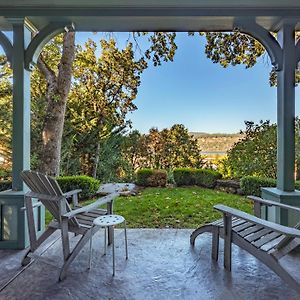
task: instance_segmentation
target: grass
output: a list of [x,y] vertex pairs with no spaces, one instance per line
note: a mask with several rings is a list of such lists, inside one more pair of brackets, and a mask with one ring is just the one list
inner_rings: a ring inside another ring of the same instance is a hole
[[[141,191],[137,196],[127,197],[120,197],[115,200],[114,205],[114,213],[124,216],[127,222],[128,227],[135,228],[194,228],[222,217],[220,213],[213,209],[213,205],[221,203],[247,212],[252,213],[252,207],[251,203],[241,196],[226,193],[210,189],[206,189],[198,187],[180,187],[178,188],[147,188]],[[48,223],[51,218],[48,212],[46,219]],[[93,201],[87,201],[81,204],[87,204]]]

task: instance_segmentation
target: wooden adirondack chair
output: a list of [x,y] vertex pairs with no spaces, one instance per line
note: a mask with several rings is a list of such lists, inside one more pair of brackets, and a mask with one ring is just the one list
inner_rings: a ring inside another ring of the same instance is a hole
[[[37,172],[29,171],[24,171],[20,174],[22,178],[31,191],[26,194],[25,199],[25,207],[27,216],[30,242],[30,248],[26,253],[22,261],[22,265],[28,264],[31,260],[30,255],[51,235],[58,229],[61,230],[61,235],[64,263],[60,273],[59,279],[61,280],[66,276],[66,272],[71,263],[78,254],[85,244],[89,241],[91,236],[96,233],[97,229],[93,224],[93,220],[98,217],[105,214],[112,214],[113,201],[119,194],[113,193],[101,198],[89,205],[82,207],[78,207],[78,200],[77,195],[82,190],[75,190],[67,193],[63,193],[57,181],[53,178]],[[49,211],[53,215],[54,219],[48,226],[44,233],[38,239],[36,235],[33,208],[33,207],[42,203]],[[71,252],[70,249],[69,232],[75,233],[75,235],[83,235]],[[72,197],[74,210],[72,209],[66,199]],[[103,204],[107,204],[107,209],[99,209],[98,207]],[[41,202],[38,204],[33,204],[31,199],[37,199]],[[110,235],[109,242],[110,244]]]
[[265,264],[279,276],[296,290],[300,293],[300,283],[286,270],[281,261],[288,256],[292,261],[300,266],[300,257],[292,253],[300,244],[300,222],[293,228],[277,224],[260,218],[261,207],[264,206],[270,207],[274,206],[294,211],[300,213],[300,208],[295,207],[260,198],[259,197],[249,196],[248,198],[254,201],[254,210],[255,216],[246,213],[223,205],[216,205],[213,207],[223,213],[223,219],[221,219],[196,229],[191,235],[190,240],[191,244],[194,245],[196,237],[205,232],[212,232],[212,258],[217,261],[218,259],[219,237],[224,238],[224,267],[231,272],[231,247],[233,243],[247,251]]

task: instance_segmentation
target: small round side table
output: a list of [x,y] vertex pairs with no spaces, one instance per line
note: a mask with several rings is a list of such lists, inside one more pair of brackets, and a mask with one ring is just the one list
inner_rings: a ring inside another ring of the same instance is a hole
[[[115,257],[114,236],[114,226],[118,224],[124,223],[125,244],[126,255],[126,259],[128,259],[127,233],[126,222],[126,221],[124,217],[119,215],[115,215],[114,214],[110,215],[104,215],[94,219],[93,224],[96,226],[103,227],[104,229],[104,254],[106,254],[107,246],[107,236],[108,228],[112,226],[112,232],[111,230],[112,236],[112,243],[113,263],[113,276],[115,276]],[[90,242],[89,265],[91,266],[92,243],[92,237],[91,235]]]

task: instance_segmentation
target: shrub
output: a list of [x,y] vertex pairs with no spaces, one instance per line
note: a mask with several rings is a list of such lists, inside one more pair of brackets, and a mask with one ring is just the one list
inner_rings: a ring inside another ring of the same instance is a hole
[[137,179],[136,183],[141,186],[146,186],[155,187],[159,186],[162,187],[166,186],[167,180],[167,172],[163,170],[143,169],[141,169],[137,171]]
[[218,172],[213,170],[207,169],[195,169],[194,171],[195,183],[196,185],[205,187],[209,188],[213,188],[216,185],[216,181],[222,177],[222,175]]
[[90,196],[95,195],[100,185],[100,181],[91,177],[82,175],[83,176],[66,176],[58,177],[56,178],[63,192],[66,192],[77,189],[82,189],[82,191],[80,194],[80,199],[84,199]]
[[3,191],[4,191],[8,190],[12,188],[12,182],[7,180],[8,181],[0,181],[0,192]]
[[215,186],[216,182],[216,180],[222,178],[221,174],[213,170],[207,169],[201,169],[181,168],[177,168],[179,169],[174,169],[174,179],[177,185],[178,186],[187,185],[197,185],[206,187],[211,188]]
[[261,195],[261,188],[264,187],[276,187],[276,180],[271,178],[267,178],[252,176],[246,176],[241,179],[240,183],[241,187],[242,190],[245,195],[254,195],[260,197]]
[[194,175],[195,169],[187,168],[176,168],[175,170],[174,168],[173,174],[174,180],[177,186],[192,185],[196,184],[195,183],[195,177]]

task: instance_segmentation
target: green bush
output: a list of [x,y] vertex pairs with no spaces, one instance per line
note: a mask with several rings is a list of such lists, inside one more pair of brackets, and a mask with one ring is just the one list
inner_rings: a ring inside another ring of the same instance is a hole
[[264,187],[276,187],[276,180],[271,178],[267,178],[252,176],[245,176],[240,180],[241,189],[245,195],[254,195],[260,197],[261,195],[261,188]]
[[216,180],[222,178],[221,174],[213,170],[207,169],[202,169],[182,168],[181,168],[174,169],[174,179],[178,187],[179,186],[184,186],[195,185],[202,186],[210,188],[214,187],[216,183]]
[[136,180],[137,185],[143,186],[158,187],[165,187],[167,182],[167,172],[163,170],[147,169],[141,169],[137,171],[137,182]]
[[195,184],[199,186],[201,186],[209,188],[213,188],[216,184],[216,180],[220,179],[223,176],[218,172],[213,170],[207,169],[196,169],[195,171],[194,169]]
[[194,172],[195,174],[195,169],[187,168],[176,168],[175,170],[174,168],[173,174],[174,180],[177,186],[182,186],[195,185],[195,179]]
[[100,181],[91,177],[82,175],[83,176],[66,176],[58,177],[56,178],[63,192],[66,192],[77,189],[81,189],[82,191],[80,194],[80,199],[84,199],[90,196],[95,195],[100,185]]
[[3,191],[4,191],[8,190],[12,188],[12,182],[7,180],[8,181],[0,181],[0,192]]
[[0,168],[0,180],[3,181],[3,180],[6,181],[10,181],[11,179],[12,171],[9,169],[4,168]]

